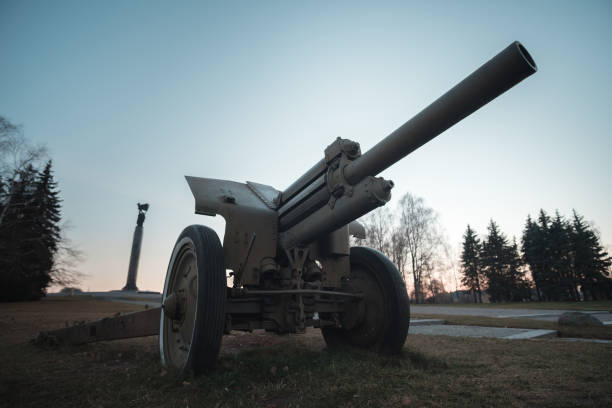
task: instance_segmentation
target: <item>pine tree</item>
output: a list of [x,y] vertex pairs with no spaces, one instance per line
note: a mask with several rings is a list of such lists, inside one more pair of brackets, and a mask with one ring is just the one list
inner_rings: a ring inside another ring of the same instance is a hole
[[612,298],[612,281],[610,278],[610,267],[612,264],[612,259],[600,244],[597,234],[584,221],[583,217],[573,210],[573,216],[571,226],[570,243],[573,255],[573,268],[575,277],[578,284],[580,284],[585,299]]
[[554,260],[551,248],[551,220],[544,210],[541,208],[538,218],[536,242],[535,250],[539,253],[538,258],[538,263],[540,284],[539,285],[542,291],[544,299],[549,301],[554,300],[559,300],[559,289],[560,281],[558,275],[556,275],[552,267]]
[[31,165],[20,171],[10,182],[11,200],[4,202],[4,217],[0,234],[0,301],[7,301],[37,299],[44,295],[47,286],[51,283],[54,264],[60,238],[60,204],[59,193],[51,171],[51,162],[48,162],[43,171],[38,172]]
[[513,238],[513,243],[505,248],[505,262],[507,266],[507,270],[505,276],[506,289],[508,296],[508,300],[515,301],[521,301],[531,298],[530,290],[530,286],[525,276],[526,272],[524,268],[524,264],[519,254],[518,245],[515,238]]
[[514,238],[511,246],[507,239],[492,219],[488,228],[488,235],[482,242],[481,259],[482,271],[487,280],[488,292],[492,302],[505,301],[521,301],[530,297],[528,281],[525,278],[525,272],[522,261],[519,255],[518,246]]
[[481,278],[480,265],[480,261],[479,257],[481,249],[480,242],[476,234],[468,224],[464,237],[463,246],[461,257],[462,270],[463,276],[461,282],[472,291],[475,303],[479,302],[482,303],[481,286],[480,282]]
[[488,229],[488,234],[482,244],[481,258],[483,271],[487,281],[488,291],[491,301],[496,302],[505,300],[507,299],[504,280],[504,271],[505,267],[504,260],[504,251],[507,244],[507,238],[500,232],[496,223],[491,219]]
[[57,184],[54,180],[51,168],[53,163],[49,160],[42,172],[40,172],[36,181],[36,201],[41,238],[46,249],[53,255],[57,252],[59,243],[61,238],[61,230],[59,224],[61,217],[61,202],[57,188]]
[[40,294],[44,296],[44,291],[48,285],[53,279],[53,269],[58,248],[59,243],[61,239],[61,230],[59,224],[61,217],[61,207],[57,185],[54,180],[51,168],[53,163],[49,160],[44,168],[36,177],[35,184],[34,200],[32,206],[35,211],[33,215],[34,227],[36,231],[37,261],[38,282],[40,286]]
[[[46,288],[52,281],[54,277],[71,277],[71,272],[66,273],[66,268],[58,267],[57,257],[61,238],[60,233],[60,201],[56,183],[53,178],[52,165],[50,161],[43,167],[41,161],[46,155],[46,148],[39,146],[32,146],[22,134],[19,127],[0,116],[0,301],[35,299],[44,296]],[[63,259],[77,256],[73,249],[65,246],[60,248],[69,255]],[[72,276],[79,275],[73,272]]]
[[533,222],[529,216],[522,235],[522,247],[523,259],[530,268],[540,300],[571,300],[607,298],[612,298],[612,279],[610,279],[610,268],[612,264],[612,259],[603,248],[596,233],[574,209],[571,222],[566,220],[557,212],[552,219],[541,209],[537,222]]
[[542,270],[543,259],[543,255],[541,239],[542,235],[539,227],[537,223],[533,222],[530,216],[528,216],[526,222],[521,241],[522,258],[524,263],[529,266],[529,267],[536,290],[536,294],[539,301],[543,301],[543,295],[541,287],[543,284],[543,276],[544,274]]
[[550,252],[550,263],[551,271],[555,279],[556,287],[555,300],[579,300],[578,296],[576,283],[572,271],[570,233],[570,229],[567,223],[557,211],[551,223],[548,236]]
[[35,268],[36,264],[36,248],[33,244],[36,232],[32,220],[34,212],[32,206],[34,194],[33,188],[36,172],[32,166],[28,166],[21,170],[10,181],[11,200],[4,203],[4,217],[0,231],[0,270],[2,274],[0,300],[14,300],[29,299],[32,286],[32,282],[36,280]]

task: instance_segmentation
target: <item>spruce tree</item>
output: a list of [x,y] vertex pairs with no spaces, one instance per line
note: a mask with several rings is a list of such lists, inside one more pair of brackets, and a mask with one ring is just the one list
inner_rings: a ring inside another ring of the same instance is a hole
[[505,248],[505,261],[507,268],[505,275],[505,281],[508,300],[515,301],[521,301],[531,298],[530,286],[525,276],[526,273],[523,262],[519,254],[518,245],[515,238],[513,238],[513,243]]
[[551,220],[544,210],[540,208],[540,212],[538,217],[536,243],[535,250],[538,254],[538,263],[540,284],[539,285],[542,291],[544,299],[549,301],[554,300],[559,300],[559,277],[554,272],[552,265],[554,262],[554,258],[551,252],[551,243],[550,236]]
[[554,281],[556,285],[555,296],[555,300],[579,300],[577,290],[576,283],[572,272],[570,235],[569,232],[569,227],[567,223],[557,211],[551,222],[548,237],[550,253],[550,262],[551,272],[554,277]]
[[46,288],[52,281],[53,275],[59,275],[56,260],[60,239],[60,201],[56,183],[53,178],[51,161],[42,166],[41,160],[47,155],[44,147],[32,146],[23,136],[19,128],[0,116],[0,301],[9,301],[35,299],[44,295]]
[[61,201],[59,197],[59,192],[57,188],[57,184],[54,180],[51,168],[53,163],[49,160],[42,172],[40,172],[36,181],[36,203],[38,214],[38,226],[44,247],[48,250],[51,255],[55,255],[58,249],[58,245],[61,238],[61,231],[59,223],[61,219]]
[[585,300],[592,299],[594,300],[606,298],[612,298],[612,281],[610,278],[610,267],[612,264],[612,259],[603,248],[599,241],[599,238],[593,229],[586,224],[583,217],[573,210],[570,239],[573,256],[573,268],[576,279],[581,288]]
[[528,216],[526,222],[523,232],[521,242],[522,257],[524,264],[528,265],[530,270],[535,287],[537,297],[539,301],[543,300],[543,295],[541,287],[543,284],[543,271],[542,273],[543,256],[541,239],[542,235],[538,224],[532,221],[531,216]]
[[468,224],[464,237],[463,246],[461,257],[462,270],[463,276],[461,282],[472,291],[475,304],[478,302],[482,303],[481,288],[480,280],[481,276],[480,267],[480,261],[479,257],[481,249],[480,242],[476,234]]
[[594,229],[587,224],[582,217],[574,209],[571,221],[567,221],[557,212],[552,220],[543,210],[540,210],[538,221],[534,222],[528,216],[522,238],[522,249],[523,259],[531,271],[538,294],[539,300],[585,300],[605,298],[612,298],[612,279],[610,279],[610,268],[612,264],[612,259],[603,248]]
[[487,289],[492,302],[507,301],[520,301],[530,298],[529,287],[528,283],[525,277],[525,270],[518,251],[518,246],[514,238],[511,246],[507,239],[492,219],[488,228],[488,234],[482,244],[481,259],[482,270],[487,282]]
[[59,223],[61,219],[61,203],[57,186],[52,173],[52,163],[50,160],[38,175],[35,181],[35,186],[34,199],[32,206],[35,211],[33,219],[34,223],[34,227],[37,233],[37,256],[38,260],[37,265],[37,281],[40,286],[39,292],[42,296],[46,287],[53,281],[53,269],[58,248],[61,237],[61,231]]
[[506,291],[504,280],[504,273],[505,265],[504,261],[505,255],[504,251],[507,244],[507,238],[500,232],[496,223],[491,219],[488,229],[488,234],[483,241],[482,246],[481,256],[483,271],[487,281],[487,289],[492,302],[507,300]]
[[11,186],[3,187],[11,190],[11,201],[3,200],[4,217],[0,231],[0,301],[31,300],[44,296],[47,286],[51,283],[54,263],[60,239],[60,199],[51,169],[51,162],[48,162],[44,169],[39,172],[32,166],[28,166],[11,179]]
[[11,200],[4,203],[4,217],[0,231],[0,273],[2,274],[0,288],[0,300],[9,301],[36,298],[30,294],[37,278],[36,273],[37,258],[36,235],[36,230],[33,220],[35,212],[32,206],[34,199],[34,183],[37,171],[31,166],[27,166],[12,178],[10,182]]

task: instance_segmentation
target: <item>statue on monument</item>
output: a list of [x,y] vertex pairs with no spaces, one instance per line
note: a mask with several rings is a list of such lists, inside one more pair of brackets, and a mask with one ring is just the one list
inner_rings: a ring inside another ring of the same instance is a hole
[[137,222],[137,226],[142,226],[145,220],[145,215],[148,210],[149,206],[149,204],[147,203],[143,204],[137,203],[139,213],[138,214]]

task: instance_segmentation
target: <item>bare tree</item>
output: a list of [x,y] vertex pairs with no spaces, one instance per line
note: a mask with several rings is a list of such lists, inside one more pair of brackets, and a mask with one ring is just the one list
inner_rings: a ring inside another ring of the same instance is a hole
[[391,213],[387,207],[380,207],[367,215],[361,220],[366,230],[366,237],[364,241],[365,245],[375,249],[390,257],[392,244],[391,239],[391,233],[393,226],[393,218]]
[[446,246],[438,225],[437,216],[434,210],[424,205],[423,199],[413,196],[408,193],[398,203],[397,211],[393,212],[385,207],[377,209],[360,220],[366,229],[366,238],[354,242],[360,245],[365,245],[378,250],[387,256],[396,265],[407,287],[409,281],[408,277],[411,273],[414,289],[413,299],[418,303],[422,303],[424,299],[424,289],[432,283],[435,287],[435,294],[439,294],[437,290],[443,285],[440,280],[433,277],[434,271],[447,271],[452,269],[449,252],[445,252],[446,258],[442,253]]
[[78,264],[82,262],[84,258],[82,251],[77,247],[67,235],[67,231],[72,227],[68,222],[63,222],[61,229],[61,238],[58,244],[58,249],[54,258],[54,263],[51,271],[52,281],[52,285],[64,286],[67,287],[79,284],[85,276],[81,271],[77,269]]
[[391,233],[391,252],[389,256],[398,269],[403,279],[405,284],[407,285],[408,280],[406,276],[406,264],[408,257],[408,252],[407,241],[402,229],[399,225],[395,225]]
[[406,283],[405,268],[407,256],[405,238],[396,221],[395,214],[390,211],[387,207],[381,207],[367,215],[360,220],[366,230],[366,238],[358,243],[378,250],[390,259],[395,265]]
[[458,277],[459,265],[459,256],[457,253],[456,249],[451,246],[448,242],[447,238],[445,238],[442,243],[442,249],[444,264],[443,270],[446,276],[454,286],[454,290],[457,291],[459,290],[459,281]]
[[46,149],[41,146],[32,146],[23,135],[21,127],[13,124],[5,118],[0,115],[0,180],[5,183],[9,187],[8,191],[0,190],[0,201],[2,205],[2,210],[0,213],[0,228],[2,228],[4,220],[8,210],[13,206],[25,206],[29,203],[18,203],[14,202],[16,181],[18,181],[28,166],[34,166],[46,157]]
[[408,257],[408,263],[413,276],[415,299],[415,303],[422,303],[424,299],[423,293],[424,285],[424,277],[431,272],[434,268],[437,253],[441,246],[443,240],[438,227],[437,215],[432,208],[426,206],[422,198],[416,197],[409,193],[406,193],[399,202],[400,220],[400,227],[406,242]]

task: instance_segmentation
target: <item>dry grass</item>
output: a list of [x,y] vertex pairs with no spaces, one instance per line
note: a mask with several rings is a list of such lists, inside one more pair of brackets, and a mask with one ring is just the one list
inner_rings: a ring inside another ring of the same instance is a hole
[[[0,406],[116,407],[257,406],[273,407],[444,406],[612,406],[611,376],[612,344],[570,343],[558,341],[516,341],[489,339],[476,339],[410,335],[402,356],[387,358],[359,351],[327,352],[318,331],[311,331],[305,336],[277,336],[260,333],[228,336],[224,340],[224,350],[216,370],[196,379],[185,379],[161,368],[158,361],[156,338],[107,342],[77,347],[48,349],[35,347],[28,342],[36,325],[49,326],[51,321],[78,320],[94,314],[91,303],[84,305],[79,302],[50,303],[44,301],[33,304],[0,305],[1,333],[17,327],[20,334],[0,337]],[[104,302],[104,308],[131,311],[140,306]],[[19,316],[15,321],[6,318],[11,313]],[[47,312],[54,317],[46,320]]]
[[63,327],[76,321],[89,320],[95,320],[110,316],[119,312],[130,312],[143,310],[144,306],[140,305],[111,302],[85,296],[73,297],[64,297],[57,296],[43,299],[37,302],[22,302],[0,303],[0,344],[9,344],[22,341],[26,339],[35,337],[40,331]]

